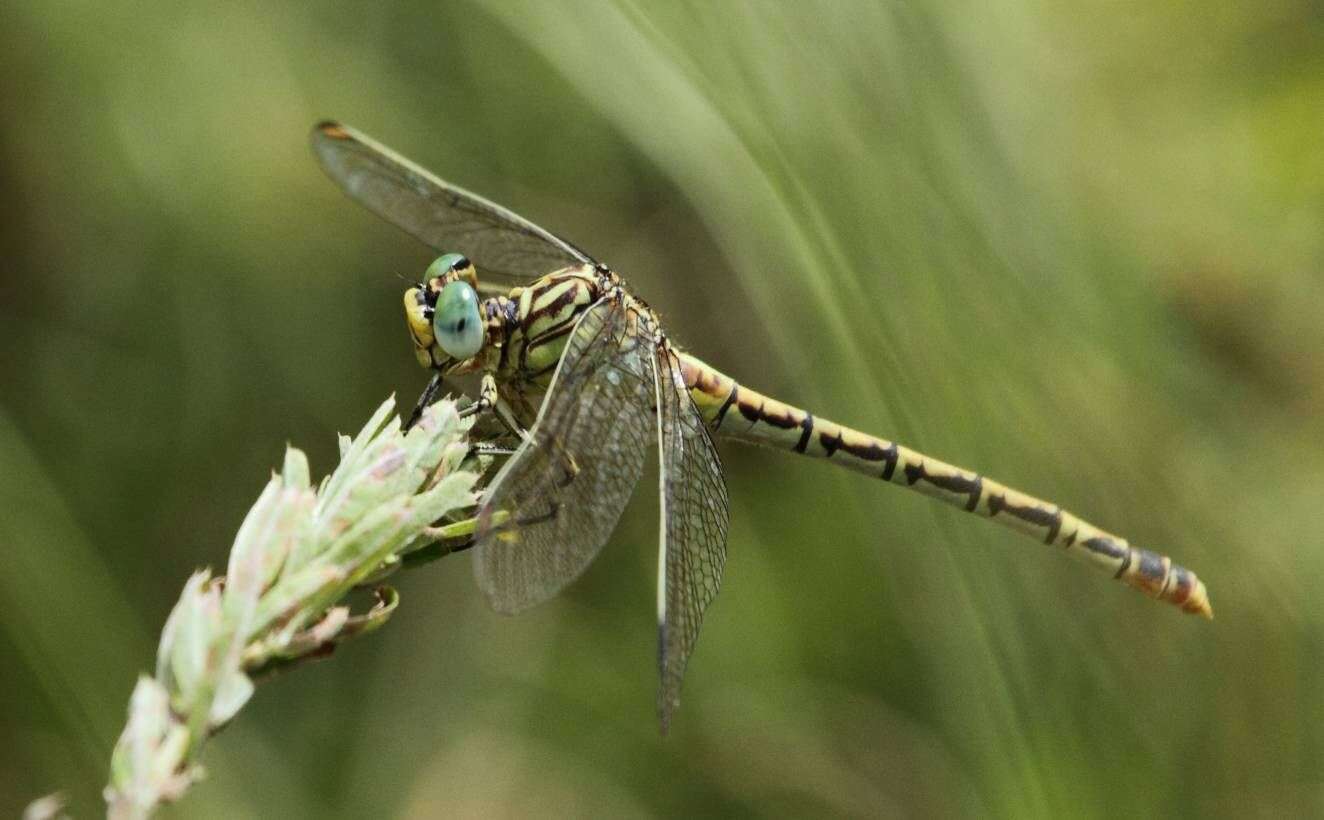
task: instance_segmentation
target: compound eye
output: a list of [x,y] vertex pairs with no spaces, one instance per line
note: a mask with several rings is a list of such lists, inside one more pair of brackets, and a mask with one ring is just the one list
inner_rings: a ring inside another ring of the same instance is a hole
[[437,298],[433,319],[433,329],[436,340],[444,352],[456,359],[462,360],[471,358],[481,350],[484,340],[484,329],[479,308],[479,300],[473,287],[466,282],[458,280],[444,286]]
[[454,253],[448,253],[434,260],[428,267],[424,276],[424,282],[429,281],[435,278],[445,276],[453,272],[459,272],[468,269],[471,265],[470,261],[462,254]]

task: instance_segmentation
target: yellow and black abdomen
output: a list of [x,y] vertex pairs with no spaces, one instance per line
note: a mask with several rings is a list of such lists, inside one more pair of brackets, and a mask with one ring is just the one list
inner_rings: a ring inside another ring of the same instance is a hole
[[852,470],[912,489],[996,521],[1088,561],[1148,595],[1180,606],[1184,611],[1213,617],[1205,588],[1195,574],[1162,555],[1130,546],[1126,540],[1093,526],[1068,511],[983,476],[938,460],[896,443],[854,430],[751,390],[694,357],[681,353],[680,358],[689,394],[710,429],[719,436],[826,459]]

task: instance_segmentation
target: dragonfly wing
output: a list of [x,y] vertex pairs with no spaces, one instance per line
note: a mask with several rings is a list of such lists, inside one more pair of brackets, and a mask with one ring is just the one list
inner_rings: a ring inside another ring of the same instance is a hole
[[725,561],[729,508],[721,464],[709,431],[689,397],[676,357],[669,351],[660,351],[657,367],[658,381],[661,532],[660,541],[658,597],[660,687],[658,706],[663,732],[667,730],[671,715],[679,703],[679,693],[688,658],[694,649],[704,614],[719,590]]
[[604,299],[587,309],[574,328],[528,438],[493,479],[480,510],[475,559],[476,580],[496,610],[518,612],[553,596],[584,571],[609,537],[643,469],[653,425],[654,372],[653,341],[631,331],[632,316],[617,300]]
[[461,251],[477,265],[481,275],[493,273],[524,283],[561,267],[597,263],[577,247],[505,208],[447,182],[354,129],[330,120],[316,125],[311,136],[313,149],[325,172],[353,198],[377,214],[440,252]]

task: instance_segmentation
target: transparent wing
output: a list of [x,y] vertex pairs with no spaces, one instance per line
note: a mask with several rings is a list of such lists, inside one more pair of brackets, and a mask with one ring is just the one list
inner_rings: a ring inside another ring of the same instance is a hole
[[689,397],[676,359],[670,351],[660,351],[657,367],[658,381],[661,527],[658,596],[660,686],[658,708],[664,734],[679,703],[679,693],[687,662],[696,644],[704,612],[719,591],[725,560],[729,507],[721,464],[710,434]]
[[478,584],[498,612],[518,612],[552,597],[584,571],[610,535],[642,471],[654,425],[653,341],[631,332],[632,316],[616,301],[603,300],[588,308],[573,330],[529,437],[493,479],[480,510],[474,568]]
[[311,134],[312,147],[323,169],[351,198],[440,252],[462,252],[477,265],[480,275],[495,273],[523,283],[568,265],[595,264],[593,259],[573,245],[503,207],[446,182],[402,156],[348,126],[328,121],[317,124]]

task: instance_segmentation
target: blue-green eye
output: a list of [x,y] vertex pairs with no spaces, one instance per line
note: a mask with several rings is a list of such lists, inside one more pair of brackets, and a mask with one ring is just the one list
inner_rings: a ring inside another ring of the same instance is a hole
[[471,358],[481,350],[484,340],[484,329],[480,314],[478,297],[473,287],[466,282],[457,280],[445,285],[438,296],[433,314],[433,330],[437,342],[448,355],[461,360]]
[[443,276],[453,270],[462,271],[469,267],[471,263],[466,257],[458,253],[448,253],[434,260],[427,269],[424,276],[424,282],[429,281],[434,278]]

